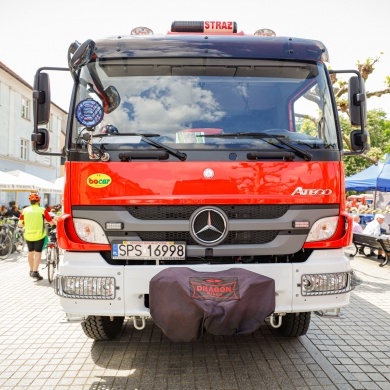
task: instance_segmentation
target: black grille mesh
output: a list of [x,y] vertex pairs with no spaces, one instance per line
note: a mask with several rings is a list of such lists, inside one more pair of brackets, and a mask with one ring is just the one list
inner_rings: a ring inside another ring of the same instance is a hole
[[[201,205],[191,206],[163,205],[165,206],[131,206],[127,207],[128,212],[134,217],[141,220],[188,220],[195,210],[199,209]],[[221,209],[225,212],[229,219],[274,219],[283,216],[288,211],[289,205],[218,205],[217,207]]]
[[[247,244],[263,244],[273,241],[278,234],[278,231],[230,231],[224,241],[219,245],[223,244],[227,245],[240,244],[244,245]],[[185,241],[189,245],[198,245],[196,243],[188,232],[137,232],[142,241]]]

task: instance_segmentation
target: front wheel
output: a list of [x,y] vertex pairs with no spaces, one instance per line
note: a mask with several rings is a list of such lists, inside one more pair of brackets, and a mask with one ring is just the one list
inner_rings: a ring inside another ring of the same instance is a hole
[[81,323],[82,328],[85,334],[90,338],[97,340],[107,340],[115,338],[119,333],[121,331],[124,320],[125,317],[94,316],[88,316],[86,320]]
[[0,259],[5,259],[9,257],[12,251],[12,241],[8,234],[4,234],[4,232],[3,231],[1,235],[0,233]]
[[15,243],[15,250],[17,253],[21,253],[22,252],[25,245],[25,241],[23,235],[19,234]]
[[311,318],[311,312],[304,312],[302,313],[288,313],[282,317],[282,322],[281,326],[277,329],[279,334],[283,336],[292,337],[298,337],[306,334],[309,327],[310,322]]

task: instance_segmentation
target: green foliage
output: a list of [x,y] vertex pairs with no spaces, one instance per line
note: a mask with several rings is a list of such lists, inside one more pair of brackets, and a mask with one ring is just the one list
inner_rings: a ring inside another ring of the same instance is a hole
[[[379,160],[384,161],[385,154],[390,154],[390,120],[387,119],[385,111],[378,109],[368,111],[367,116],[367,129],[370,135],[371,148],[365,155],[359,156],[348,156],[344,157],[345,175],[347,177],[367,168]],[[347,117],[345,116],[340,116],[340,122],[344,138],[349,138],[349,134],[351,130],[351,126]],[[345,142],[343,147],[347,148]]]
[[310,135],[314,137],[316,137],[317,133],[318,133],[317,126],[314,119],[312,118],[303,118],[305,119],[300,119],[296,122],[298,122],[297,130],[298,132]]

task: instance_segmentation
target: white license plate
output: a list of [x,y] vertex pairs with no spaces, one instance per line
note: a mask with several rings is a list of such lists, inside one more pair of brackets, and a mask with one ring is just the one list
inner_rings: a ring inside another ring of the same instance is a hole
[[186,242],[151,242],[129,241],[113,241],[111,249],[112,259],[139,260],[184,260],[185,258]]

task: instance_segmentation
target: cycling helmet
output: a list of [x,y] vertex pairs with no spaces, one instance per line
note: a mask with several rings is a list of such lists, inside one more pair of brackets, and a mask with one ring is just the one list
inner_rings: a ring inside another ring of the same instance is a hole
[[29,199],[30,203],[32,201],[39,202],[41,198],[40,197],[38,193],[32,193],[29,195]]

